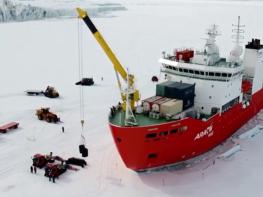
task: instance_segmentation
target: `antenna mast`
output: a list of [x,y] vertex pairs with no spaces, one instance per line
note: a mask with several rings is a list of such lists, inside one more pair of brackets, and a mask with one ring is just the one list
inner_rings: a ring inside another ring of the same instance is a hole
[[245,27],[245,25],[241,25],[240,22],[240,16],[238,16],[238,24],[236,25],[232,24],[232,26],[235,28],[231,31],[235,34],[231,37],[235,39],[234,43],[236,43],[236,45],[240,45],[241,41],[239,41],[244,39],[244,36],[241,34],[244,34],[244,30],[241,28]]
[[232,37],[234,40],[235,45],[234,46],[230,53],[229,61],[231,62],[231,66],[232,66],[236,63],[240,63],[240,56],[241,56],[243,52],[243,48],[240,45],[240,44],[244,38],[243,33],[244,35],[244,30],[242,28],[246,26],[242,25],[241,26],[240,20],[240,16],[238,16],[238,21],[237,25],[232,24],[232,25],[234,28],[232,30],[233,34]]

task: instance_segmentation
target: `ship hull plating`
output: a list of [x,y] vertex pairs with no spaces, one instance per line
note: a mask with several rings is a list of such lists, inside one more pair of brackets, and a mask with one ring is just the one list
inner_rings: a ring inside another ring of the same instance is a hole
[[206,121],[191,118],[187,118],[180,120],[167,122],[167,123],[153,125],[133,127],[120,127],[116,125],[109,124],[116,146],[121,157],[126,166],[131,169],[137,171],[172,164],[192,158],[208,151],[220,144],[232,135],[243,125],[263,108],[263,89],[262,89],[253,95],[249,105],[244,108],[241,103],[235,105],[221,115],[217,114]]

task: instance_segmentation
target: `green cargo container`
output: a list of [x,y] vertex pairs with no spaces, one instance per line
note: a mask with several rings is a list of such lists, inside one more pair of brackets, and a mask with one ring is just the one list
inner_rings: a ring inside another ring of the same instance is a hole
[[165,91],[165,87],[166,87],[174,83],[175,82],[169,81],[165,81],[167,82],[160,83],[156,85],[156,96],[160,96],[165,97],[165,93],[166,95]]

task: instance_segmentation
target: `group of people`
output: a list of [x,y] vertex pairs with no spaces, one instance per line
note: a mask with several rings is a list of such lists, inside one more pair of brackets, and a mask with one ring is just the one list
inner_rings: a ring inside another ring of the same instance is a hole
[[117,111],[115,106],[113,106],[110,108],[111,112],[110,111],[111,118],[116,112]]
[[110,108],[111,112],[110,113],[111,117],[119,110],[123,107],[122,106],[120,102],[119,102],[117,106],[115,106],[117,107],[113,106]]
[[[53,183],[55,183],[55,176],[52,175],[51,170],[50,171],[46,170],[45,171],[45,176],[49,177],[49,181],[51,181],[52,179]],[[33,173],[36,174],[37,172],[37,167],[32,165],[31,167],[30,165],[30,171],[33,175]]]
[[52,170],[49,170],[45,169],[45,177],[46,175],[49,179],[50,182],[52,180],[53,183],[55,183],[55,178],[57,178],[53,175],[52,174]]
[[[55,178],[57,177],[55,177],[53,172],[52,171],[53,169],[47,165],[45,167],[45,173],[44,175],[49,178],[49,181],[53,181],[54,184],[55,182]],[[37,158],[37,156],[34,161],[33,159],[33,165],[30,166],[30,172],[36,174],[37,172],[37,167],[40,167],[44,165],[39,165],[39,161],[42,157]],[[53,163],[54,161],[53,153],[51,151],[49,155],[45,155],[44,157],[45,161],[47,161]],[[63,165],[63,162],[62,163]]]

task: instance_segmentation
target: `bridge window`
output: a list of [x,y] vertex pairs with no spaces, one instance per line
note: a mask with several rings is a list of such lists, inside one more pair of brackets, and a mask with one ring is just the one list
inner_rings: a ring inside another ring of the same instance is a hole
[[200,74],[200,72],[198,71],[194,71],[195,74]]
[[179,68],[179,71],[182,72],[183,71],[182,68]]
[[199,72],[201,73],[199,74],[204,75],[204,72],[202,71]]
[[209,76],[214,76],[214,73],[213,72],[209,72]]
[[215,76],[220,77],[221,75],[221,73],[215,73]]
[[194,73],[194,71],[193,70],[189,70],[189,73]]
[[222,73],[222,77],[227,77],[227,73]]

